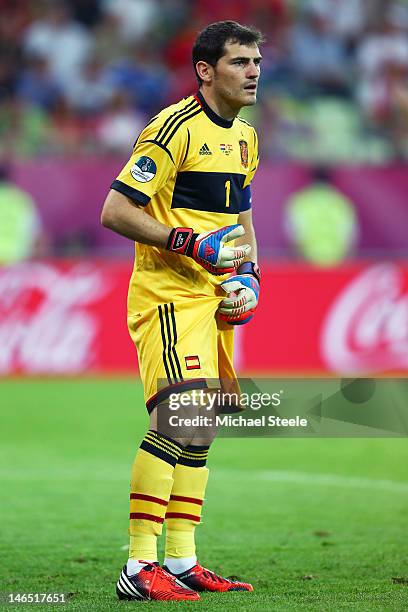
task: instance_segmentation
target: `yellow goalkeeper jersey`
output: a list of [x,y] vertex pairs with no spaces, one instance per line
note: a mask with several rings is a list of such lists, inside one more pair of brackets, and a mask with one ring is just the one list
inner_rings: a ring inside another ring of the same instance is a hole
[[[258,165],[258,145],[256,132],[250,124],[238,116],[231,122],[218,116],[207,104],[200,92],[162,110],[149,122],[136,141],[130,159],[111,186],[138,204],[144,206],[147,213],[168,227],[189,227],[200,233],[236,223],[239,214],[243,209],[243,191],[251,182]],[[190,258],[147,245],[135,243],[135,262],[129,290],[129,314],[151,307],[153,303],[164,303],[193,296],[199,297],[213,296],[217,287],[224,277],[215,277]]]

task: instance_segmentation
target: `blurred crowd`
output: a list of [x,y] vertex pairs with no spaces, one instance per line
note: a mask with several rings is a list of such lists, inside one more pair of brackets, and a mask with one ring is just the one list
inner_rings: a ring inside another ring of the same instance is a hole
[[260,131],[264,158],[289,159],[380,162],[408,158],[408,5],[407,0],[187,0],[0,0],[0,154],[28,157],[43,155],[127,154],[133,142],[148,119],[163,107],[197,90],[191,63],[191,48],[198,31],[208,23],[223,19],[232,19],[259,27],[265,36],[259,105],[245,110],[246,116]]

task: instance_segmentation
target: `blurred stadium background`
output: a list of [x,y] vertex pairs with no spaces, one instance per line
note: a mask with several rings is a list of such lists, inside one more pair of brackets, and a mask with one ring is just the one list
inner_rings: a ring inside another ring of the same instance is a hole
[[[99,226],[100,209],[112,181],[128,157],[140,129],[161,108],[196,90],[189,52],[197,32],[209,22],[228,18],[258,26],[265,34],[259,105],[242,113],[259,131],[262,161],[253,186],[254,212],[263,277],[262,302],[252,323],[237,331],[237,366],[241,374],[279,376],[408,375],[408,2],[387,0],[41,0],[0,0],[0,377],[3,467],[1,473],[4,509],[3,557],[11,560],[5,573],[7,588],[16,591],[15,576],[28,563],[18,540],[23,526],[25,546],[35,553],[36,567],[30,566],[29,588],[88,592],[87,609],[95,592],[90,571],[99,570],[109,583],[120,565],[126,540],[127,477],[134,450],[146,426],[134,349],[126,331],[126,292],[133,259],[133,245]],[[254,505],[237,516],[243,531],[230,535],[231,571],[241,572],[239,547],[253,546],[247,536],[255,519],[259,527],[258,556],[269,560],[271,545],[275,560],[267,566],[281,599],[270,599],[270,583],[258,575],[258,587],[267,599],[253,601],[255,609],[289,609],[288,598],[295,609],[335,609],[343,601],[345,609],[403,609],[402,582],[391,585],[391,578],[408,576],[408,569],[402,548],[407,451],[403,440],[240,440],[217,441],[212,466],[218,472],[213,491],[220,501],[207,511],[207,524],[216,526],[229,509],[221,494],[234,481],[250,492]],[[113,496],[106,524],[94,532],[94,504],[105,506],[106,490]],[[202,544],[206,561],[221,544],[203,536]],[[338,562],[329,559],[331,533],[337,531]],[[50,565],[63,559],[66,571],[50,576]],[[30,490],[32,517],[25,518],[24,494]],[[110,583],[103,604],[93,609],[110,609]],[[236,460],[244,443],[250,458]],[[57,515],[65,517],[65,534],[59,529]],[[98,566],[100,540],[106,565]],[[242,503],[236,491],[231,499],[237,509]],[[322,537],[328,548],[315,547],[316,538]],[[263,480],[262,490],[255,489],[256,478]],[[373,564],[358,564],[368,556]],[[322,577],[317,587],[312,575]]]

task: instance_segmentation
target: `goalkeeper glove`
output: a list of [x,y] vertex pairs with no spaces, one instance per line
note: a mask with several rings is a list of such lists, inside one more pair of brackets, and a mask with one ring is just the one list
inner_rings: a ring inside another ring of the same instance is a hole
[[239,266],[238,272],[242,272],[222,282],[220,286],[229,294],[234,294],[223,299],[218,310],[220,318],[232,325],[241,325],[247,323],[252,319],[258,303],[260,288],[260,274],[258,266],[251,262],[245,262]]
[[243,260],[249,253],[252,248],[248,245],[244,245],[237,247],[228,247],[224,244],[245,234],[245,229],[240,225],[227,226],[208,232],[200,234],[194,233],[192,228],[173,228],[170,233],[166,248],[170,251],[191,257],[193,259],[205,269],[215,275],[221,275],[233,272],[241,264]]

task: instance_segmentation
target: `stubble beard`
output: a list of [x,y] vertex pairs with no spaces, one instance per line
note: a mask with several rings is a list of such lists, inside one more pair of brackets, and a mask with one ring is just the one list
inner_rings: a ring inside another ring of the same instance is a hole
[[255,104],[256,100],[252,101],[245,100],[245,95],[243,95],[239,92],[235,94],[233,90],[225,89],[219,93],[222,100],[229,105],[232,109],[238,113],[242,107]]

